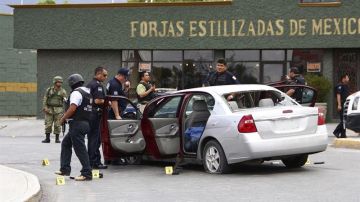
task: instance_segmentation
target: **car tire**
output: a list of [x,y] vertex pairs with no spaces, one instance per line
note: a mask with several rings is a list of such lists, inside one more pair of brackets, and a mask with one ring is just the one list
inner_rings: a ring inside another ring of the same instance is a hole
[[125,157],[125,162],[129,165],[140,165],[142,163],[142,159],[141,155],[132,155],[134,156],[129,156]]
[[202,152],[202,158],[203,164],[205,171],[211,174],[225,174],[230,172],[231,170],[229,165],[228,165],[226,157],[224,152],[221,146],[217,141],[212,140],[208,142],[207,142]]
[[287,168],[299,168],[303,166],[304,166],[308,159],[308,154],[303,154],[301,155],[293,156],[291,157],[282,159],[282,161]]

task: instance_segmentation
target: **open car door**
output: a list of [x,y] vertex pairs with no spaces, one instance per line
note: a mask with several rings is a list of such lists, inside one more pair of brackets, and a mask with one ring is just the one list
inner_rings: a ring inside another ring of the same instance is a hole
[[317,90],[309,86],[301,85],[294,85],[280,84],[276,84],[274,85],[270,85],[275,88],[276,88],[285,93],[290,89],[294,89],[296,91],[295,92],[291,97],[295,100],[300,104],[304,106],[308,106],[313,107],[315,104],[317,97]]
[[[122,118],[121,120],[112,120],[105,118],[107,121],[105,122],[108,133],[106,136],[106,130],[105,133],[103,128],[102,133],[104,137],[102,137],[104,143],[104,139],[109,141],[107,145],[111,144],[111,148],[116,151],[116,153],[124,155],[138,153],[142,153],[145,149],[146,145],[141,129],[141,112],[137,108],[135,104],[131,102],[128,98],[121,96],[108,96],[106,100],[122,102],[126,107],[124,111],[120,113]],[[104,148],[104,157],[107,156]]]
[[184,94],[173,94],[157,98],[152,101],[145,107],[141,125],[143,133],[146,143],[146,152],[156,158],[167,157],[172,157],[179,153],[180,145],[180,140],[181,128],[179,122],[180,112],[183,100]]

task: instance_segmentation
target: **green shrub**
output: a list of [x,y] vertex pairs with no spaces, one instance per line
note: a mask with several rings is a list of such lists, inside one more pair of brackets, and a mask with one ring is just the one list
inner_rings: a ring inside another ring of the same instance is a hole
[[319,76],[315,74],[307,74],[305,77],[307,84],[307,85],[312,87],[316,89],[318,94],[316,102],[327,102],[327,96],[330,91],[332,87],[331,81],[328,79],[322,76]]

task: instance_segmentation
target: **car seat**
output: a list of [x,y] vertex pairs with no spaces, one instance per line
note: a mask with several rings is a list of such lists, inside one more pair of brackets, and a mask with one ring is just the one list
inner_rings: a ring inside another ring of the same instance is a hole
[[189,116],[186,121],[186,128],[193,127],[198,127],[200,126],[205,127],[207,121],[210,116],[210,113],[207,106],[206,102],[203,100],[195,100],[192,107],[193,109],[193,111]]
[[272,99],[270,98],[267,98],[259,100],[259,107],[273,107],[274,105],[274,103]]

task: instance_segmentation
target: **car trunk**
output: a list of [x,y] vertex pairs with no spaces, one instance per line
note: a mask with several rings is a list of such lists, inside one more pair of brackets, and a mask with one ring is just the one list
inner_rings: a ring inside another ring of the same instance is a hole
[[255,108],[252,110],[246,111],[251,114],[255,122],[256,127],[258,132],[262,138],[266,139],[271,138],[278,138],[282,137],[291,136],[307,135],[316,133],[317,127],[318,117],[318,113],[317,108],[305,107],[299,107],[294,106],[290,107],[282,107],[260,108]]

